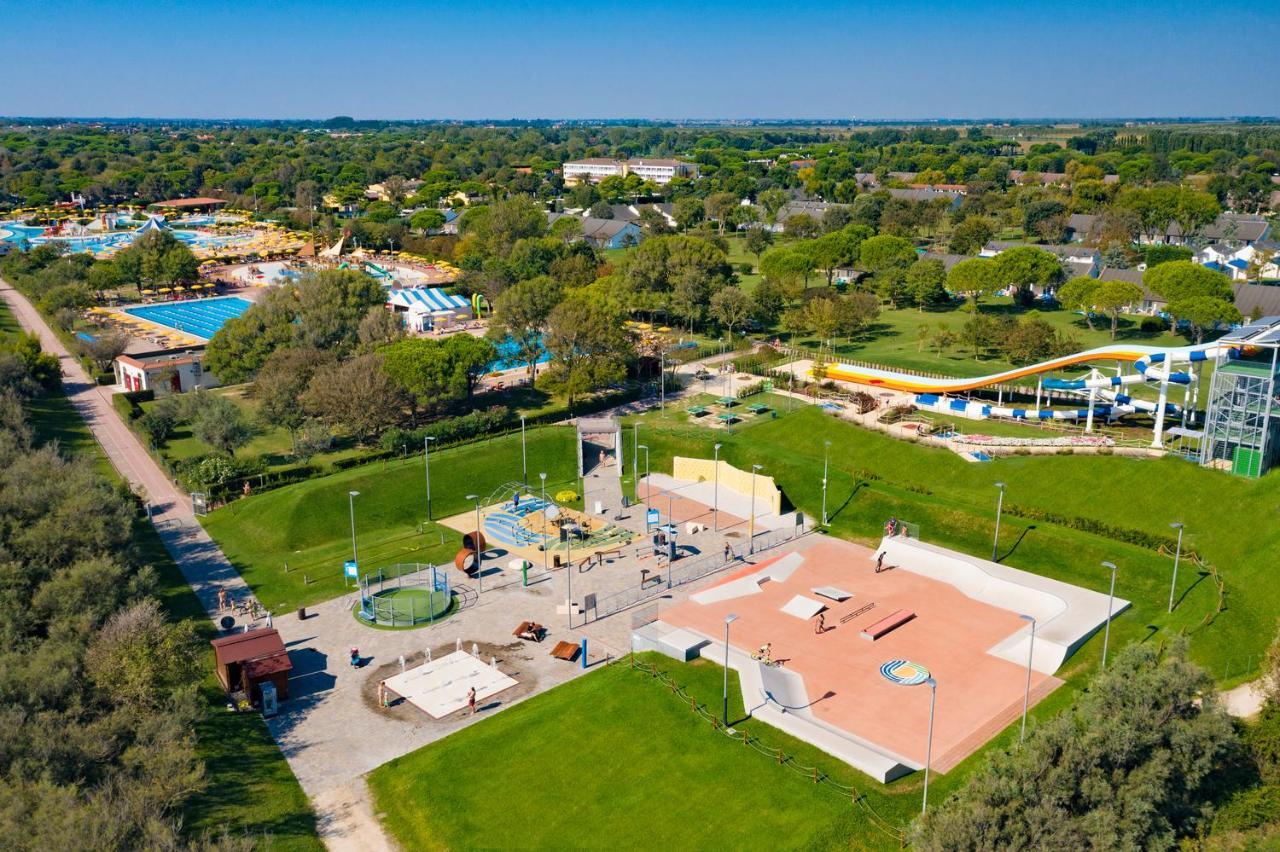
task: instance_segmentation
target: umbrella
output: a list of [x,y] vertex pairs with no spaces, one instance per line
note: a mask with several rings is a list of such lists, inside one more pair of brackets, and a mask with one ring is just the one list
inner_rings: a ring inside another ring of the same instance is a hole
[[161,293],[167,293],[172,292],[171,288],[160,288],[158,292]]
[[155,295],[156,290],[149,289],[145,289],[141,291],[141,295]]

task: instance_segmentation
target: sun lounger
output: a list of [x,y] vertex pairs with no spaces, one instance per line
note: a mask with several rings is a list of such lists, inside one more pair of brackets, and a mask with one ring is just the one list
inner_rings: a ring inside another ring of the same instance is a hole
[[580,646],[575,643],[564,641],[559,641],[550,653],[551,656],[569,662],[575,662],[581,651]]
[[862,637],[871,641],[875,641],[915,618],[915,612],[903,609],[899,609],[869,626],[859,633]]

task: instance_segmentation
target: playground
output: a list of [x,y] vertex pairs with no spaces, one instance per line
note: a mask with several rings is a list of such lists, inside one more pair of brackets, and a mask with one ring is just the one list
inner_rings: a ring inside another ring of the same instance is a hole
[[408,628],[433,625],[449,613],[453,605],[453,594],[447,570],[431,565],[412,563],[392,565],[360,578],[360,597],[353,611],[357,619],[367,625],[385,628]]
[[[725,619],[732,614],[729,661],[741,680],[744,704],[752,713],[884,782],[924,767],[929,750],[930,692],[924,680],[932,675],[938,684],[931,767],[946,773],[1020,717],[1026,692],[1033,705],[1062,683],[1053,673],[1107,620],[1108,596],[895,535],[884,539],[876,550],[837,540],[807,540],[790,553],[747,566],[661,614],[660,619],[635,631],[633,642],[639,650],[655,649],[684,660],[691,652],[718,663],[724,660]],[[1029,630],[1023,615],[1035,617],[1038,630],[1029,672]],[[1123,612],[1129,602],[1116,599],[1112,612]]]
[[[519,563],[540,567],[548,560],[557,567],[563,562],[618,550],[630,544],[636,534],[601,515],[593,515],[562,506],[519,483],[513,482],[499,487],[480,505],[479,514],[481,535],[478,544],[486,559],[484,576],[500,572],[504,561],[507,567],[519,569]],[[474,575],[474,559],[477,543],[475,536],[477,512],[472,510],[444,518],[440,523],[463,534],[463,545],[455,560],[455,565],[470,575]]]

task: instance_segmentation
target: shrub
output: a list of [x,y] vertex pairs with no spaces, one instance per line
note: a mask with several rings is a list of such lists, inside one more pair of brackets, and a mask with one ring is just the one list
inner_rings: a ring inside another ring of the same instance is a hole
[[578,496],[576,492],[570,489],[566,489],[555,493],[554,498],[557,503],[571,503],[577,500]]
[[1139,330],[1144,333],[1160,333],[1166,328],[1167,322],[1158,317],[1154,316],[1144,316],[1140,321],[1139,326]]
[[850,400],[858,414],[864,414],[876,409],[878,405],[878,401],[869,393],[862,391],[856,391],[851,395]]
[[436,446],[452,445],[499,432],[514,425],[519,420],[513,410],[504,406],[494,406],[461,416],[437,420],[417,429],[407,430],[396,428],[389,429],[380,437],[380,448],[384,451],[395,455],[420,450],[426,437],[432,437]]

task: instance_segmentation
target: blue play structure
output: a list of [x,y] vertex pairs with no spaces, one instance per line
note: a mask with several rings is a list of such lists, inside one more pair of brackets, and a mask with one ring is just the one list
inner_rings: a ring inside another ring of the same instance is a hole
[[523,496],[517,508],[513,500],[506,501],[483,518],[483,531],[486,538],[511,546],[535,547],[544,544],[545,536],[531,532],[520,521],[529,514],[542,511],[551,504],[537,497]]
[[251,305],[250,301],[236,297],[222,297],[125,308],[126,312],[135,317],[188,334],[208,340],[229,320],[241,316]]

